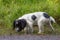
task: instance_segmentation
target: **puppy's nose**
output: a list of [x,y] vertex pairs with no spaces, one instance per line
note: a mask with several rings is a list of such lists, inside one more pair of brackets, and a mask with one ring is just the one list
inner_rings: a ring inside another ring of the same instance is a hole
[[19,32],[19,28],[15,28],[16,32]]

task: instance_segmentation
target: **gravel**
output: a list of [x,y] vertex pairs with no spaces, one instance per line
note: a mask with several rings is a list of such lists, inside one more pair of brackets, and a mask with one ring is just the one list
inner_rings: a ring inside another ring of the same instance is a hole
[[60,35],[10,35],[12,36],[8,35],[9,36],[6,35],[4,36],[0,36],[0,40],[60,40]]

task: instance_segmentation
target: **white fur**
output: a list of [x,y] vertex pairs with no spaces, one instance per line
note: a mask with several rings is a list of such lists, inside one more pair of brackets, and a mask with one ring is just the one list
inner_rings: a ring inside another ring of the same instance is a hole
[[[27,22],[27,26],[28,24],[27,29],[29,27],[33,33],[33,25],[36,24],[38,25],[39,31],[38,33],[40,33],[44,31],[43,27],[44,29],[43,25],[46,23],[50,24],[49,25],[52,29],[53,31],[54,29],[51,24],[51,19],[55,24],[55,21],[53,17],[47,18],[46,19],[43,15],[43,13],[47,13],[45,12],[36,12],[32,13],[26,14],[19,18],[17,19],[25,19]],[[37,17],[36,20],[32,20],[31,17],[33,15],[35,15]]]

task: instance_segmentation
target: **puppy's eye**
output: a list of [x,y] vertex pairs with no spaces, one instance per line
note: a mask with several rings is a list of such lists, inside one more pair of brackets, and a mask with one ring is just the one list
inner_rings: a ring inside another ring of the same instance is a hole
[[18,22],[15,23],[18,24]]

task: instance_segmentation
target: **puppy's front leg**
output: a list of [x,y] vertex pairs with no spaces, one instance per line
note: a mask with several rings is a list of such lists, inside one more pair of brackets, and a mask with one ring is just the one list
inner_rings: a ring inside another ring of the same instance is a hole
[[49,20],[49,26],[53,29],[51,30],[55,31],[50,21]]
[[29,29],[30,33],[33,33],[33,25],[31,24],[29,24]]
[[28,22],[28,31],[29,33],[33,33],[33,23],[29,21]]

